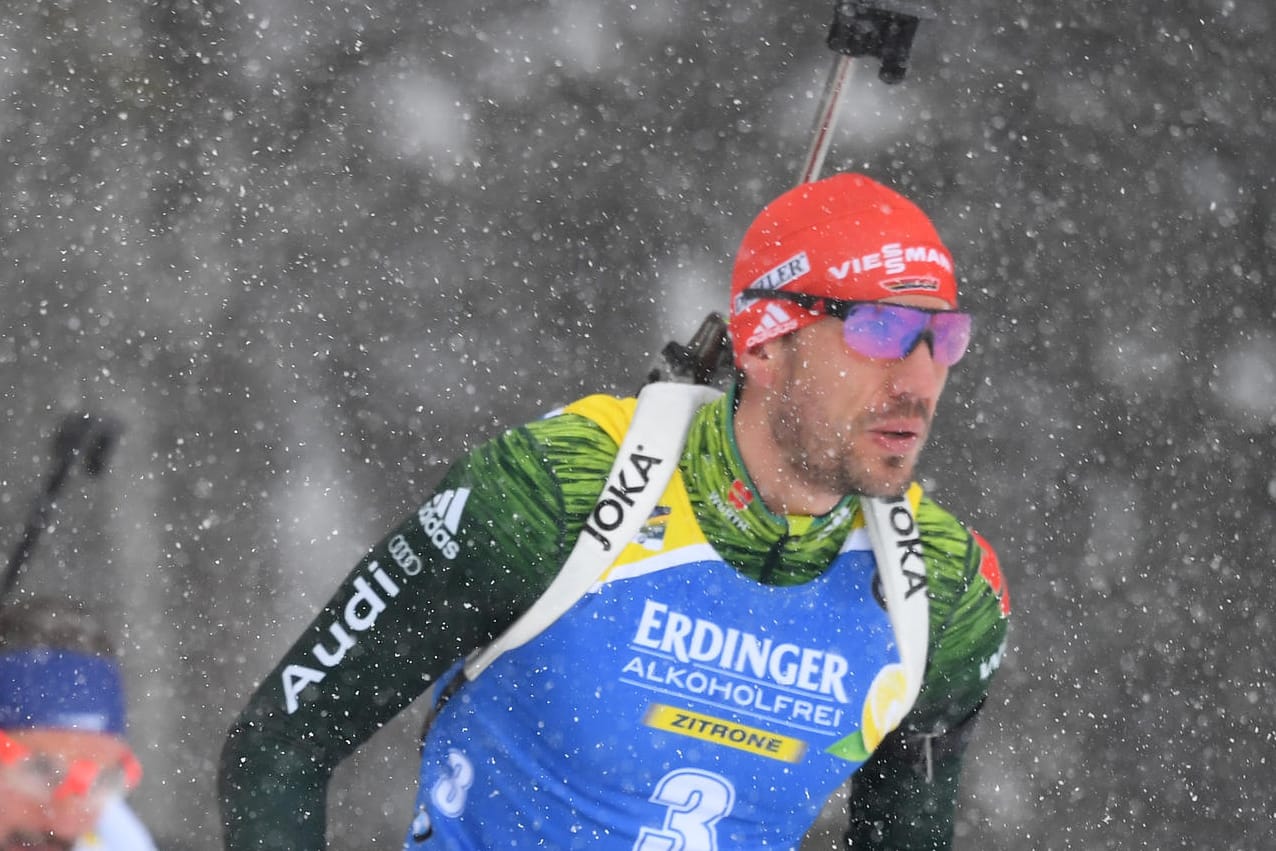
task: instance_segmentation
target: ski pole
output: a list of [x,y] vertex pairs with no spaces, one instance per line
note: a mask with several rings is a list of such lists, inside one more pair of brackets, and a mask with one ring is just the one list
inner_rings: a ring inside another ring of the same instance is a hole
[[832,139],[845,86],[851,75],[853,58],[871,56],[880,59],[879,78],[887,84],[899,83],[905,77],[913,39],[921,19],[936,17],[926,5],[906,0],[876,0],[869,2],[838,0],[834,5],[834,19],[826,42],[838,55],[827,79],[817,112],[812,139],[798,185],[818,179]]
[[74,466],[79,462],[88,476],[95,477],[102,473],[122,429],[117,421],[83,412],[74,412],[63,417],[53,441],[53,463],[43,491],[33,501],[22,535],[8,561],[0,588],[0,600],[7,594],[17,581],[20,570],[29,559],[42,533],[48,524],[48,515]]

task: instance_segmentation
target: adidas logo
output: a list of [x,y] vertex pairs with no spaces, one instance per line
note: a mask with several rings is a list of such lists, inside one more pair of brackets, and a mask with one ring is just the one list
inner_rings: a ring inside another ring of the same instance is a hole
[[749,348],[792,331],[798,326],[796,320],[777,303],[769,302],[754,331],[744,345]]
[[436,548],[448,559],[454,559],[459,553],[459,544],[455,539],[467,500],[471,492],[469,488],[460,488],[442,492],[436,495],[418,511],[418,520],[423,531],[428,537],[432,545]]
[[761,318],[760,323],[761,328],[769,332],[773,331],[784,324],[793,321],[788,313],[778,305],[772,303],[767,306],[766,311]]

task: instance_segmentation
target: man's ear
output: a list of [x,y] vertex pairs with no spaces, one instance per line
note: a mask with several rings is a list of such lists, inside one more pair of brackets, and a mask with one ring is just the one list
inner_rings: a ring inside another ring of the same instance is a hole
[[747,383],[763,388],[774,386],[781,369],[783,360],[787,353],[787,345],[784,337],[770,340],[739,355],[736,366],[744,373]]

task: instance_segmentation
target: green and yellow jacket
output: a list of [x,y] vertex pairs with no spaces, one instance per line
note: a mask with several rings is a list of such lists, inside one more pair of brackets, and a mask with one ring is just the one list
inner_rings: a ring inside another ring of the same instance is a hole
[[[326,789],[334,766],[433,684],[456,661],[501,633],[546,590],[570,552],[603,487],[619,444],[597,421],[575,413],[564,413],[515,428],[470,452],[453,466],[429,498],[367,554],[257,690],[231,730],[221,760],[219,784],[227,849],[323,849]],[[981,538],[925,497],[917,510],[928,574],[930,642],[926,677],[911,712],[852,778],[847,834],[852,848],[937,849],[949,847],[961,763],[971,722],[983,701],[1004,649],[1010,604],[994,553]],[[821,575],[838,552],[857,517],[855,494],[819,518],[774,516],[757,498],[733,439],[734,392],[702,408],[693,419],[678,469],[706,541],[736,570],[761,584],[798,585]]]

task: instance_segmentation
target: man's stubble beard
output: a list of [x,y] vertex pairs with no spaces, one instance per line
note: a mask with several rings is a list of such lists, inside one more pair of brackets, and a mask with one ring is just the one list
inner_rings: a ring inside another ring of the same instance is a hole
[[892,475],[892,481],[884,482],[881,474],[862,468],[853,454],[822,450],[811,453],[802,445],[794,443],[787,446],[786,463],[805,483],[842,496],[853,494],[882,498],[897,497],[905,493],[911,480],[911,465],[906,457],[898,455],[887,456],[880,461],[890,470],[900,471],[897,482]]
[[[818,418],[796,399],[791,378],[785,384],[781,394],[781,403],[772,413],[769,423],[772,440],[782,453],[788,469],[806,484],[841,495],[856,494],[880,498],[899,497],[906,492],[912,478],[912,462],[904,455],[889,455],[879,460],[888,470],[899,471],[898,481],[882,482],[882,475],[862,466],[847,439],[834,438],[832,427],[817,422]],[[849,430],[850,434],[866,436],[874,420],[900,415],[921,415],[929,426],[930,414],[923,402],[903,401],[883,413],[869,412],[856,418]]]

